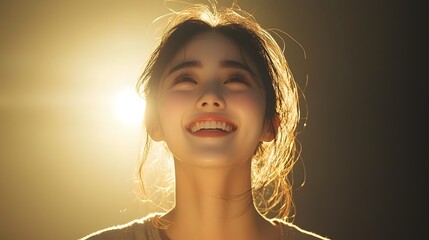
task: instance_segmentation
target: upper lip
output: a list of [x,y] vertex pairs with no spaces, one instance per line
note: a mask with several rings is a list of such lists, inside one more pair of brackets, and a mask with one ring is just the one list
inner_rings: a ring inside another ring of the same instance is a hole
[[[236,130],[237,129],[237,125],[227,118],[221,115],[215,114],[204,114],[206,115],[201,115],[196,117],[189,122],[185,127],[188,131],[192,133],[197,128],[198,123],[202,123],[215,122],[216,124],[221,123],[222,126],[229,130],[228,132],[231,132]],[[225,125],[222,124],[226,123],[225,124]]]

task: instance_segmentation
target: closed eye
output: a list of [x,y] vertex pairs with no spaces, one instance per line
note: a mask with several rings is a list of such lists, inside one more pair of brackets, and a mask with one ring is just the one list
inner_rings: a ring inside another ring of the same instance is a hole
[[243,76],[239,74],[233,74],[235,75],[231,75],[225,82],[225,84],[243,84],[248,86],[249,84],[249,83],[246,77]]
[[180,91],[184,91],[193,90],[198,84],[197,80],[196,80],[189,74],[182,74],[172,80],[169,87],[170,89]]
[[179,76],[175,80],[174,78],[173,85],[176,85],[182,83],[190,83],[197,84],[197,81],[194,79],[193,79],[191,75],[187,74]]

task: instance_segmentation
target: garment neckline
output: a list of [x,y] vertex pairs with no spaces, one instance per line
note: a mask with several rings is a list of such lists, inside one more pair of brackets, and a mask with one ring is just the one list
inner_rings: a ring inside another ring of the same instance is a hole
[[[163,240],[161,237],[161,232],[159,231],[167,229],[169,227],[168,223],[162,223],[161,219],[159,218],[164,214],[156,213],[154,215],[150,217],[150,222],[151,234],[154,238],[154,240]],[[284,235],[284,221],[280,219],[275,218],[268,220],[271,222],[278,228],[279,232],[279,240],[283,239]]]

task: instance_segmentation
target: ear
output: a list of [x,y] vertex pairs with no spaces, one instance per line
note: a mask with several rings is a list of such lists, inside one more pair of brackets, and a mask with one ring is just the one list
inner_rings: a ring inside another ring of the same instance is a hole
[[147,108],[145,114],[145,124],[147,133],[153,141],[159,142],[160,141],[164,141],[164,138],[163,133],[159,125],[159,121],[156,120],[156,115],[154,112]]
[[266,122],[264,125],[263,131],[262,132],[260,141],[266,142],[270,142],[274,140],[276,137],[280,123],[280,119],[278,114],[276,113],[272,120],[273,121]]
[[146,123],[146,130],[148,134],[152,140],[157,142],[164,141],[164,137],[160,128],[158,127],[160,126],[154,126],[154,124],[150,124]]

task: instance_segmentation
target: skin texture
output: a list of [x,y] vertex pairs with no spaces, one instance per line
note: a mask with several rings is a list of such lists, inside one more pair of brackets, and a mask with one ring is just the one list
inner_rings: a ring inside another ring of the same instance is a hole
[[[265,105],[265,93],[257,73],[250,59],[246,59],[236,44],[219,33],[207,32],[196,36],[183,47],[169,63],[164,75],[157,101],[157,121],[149,121],[147,128],[151,129],[149,133],[154,140],[166,142],[174,157],[176,178],[176,206],[162,218],[171,226],[161,234],[166,239],[248,239],[279,239],[279,230],[275,225],[260,215],[253,205],[251,191],[251,158],[260,141],[270,141],[274,138],[267,130],[267,125],[264,121]],[[229,132],[218,130],[203,130],[193,134],[189,127],[203,121],[213,121],[224,122],[232,128]]]

